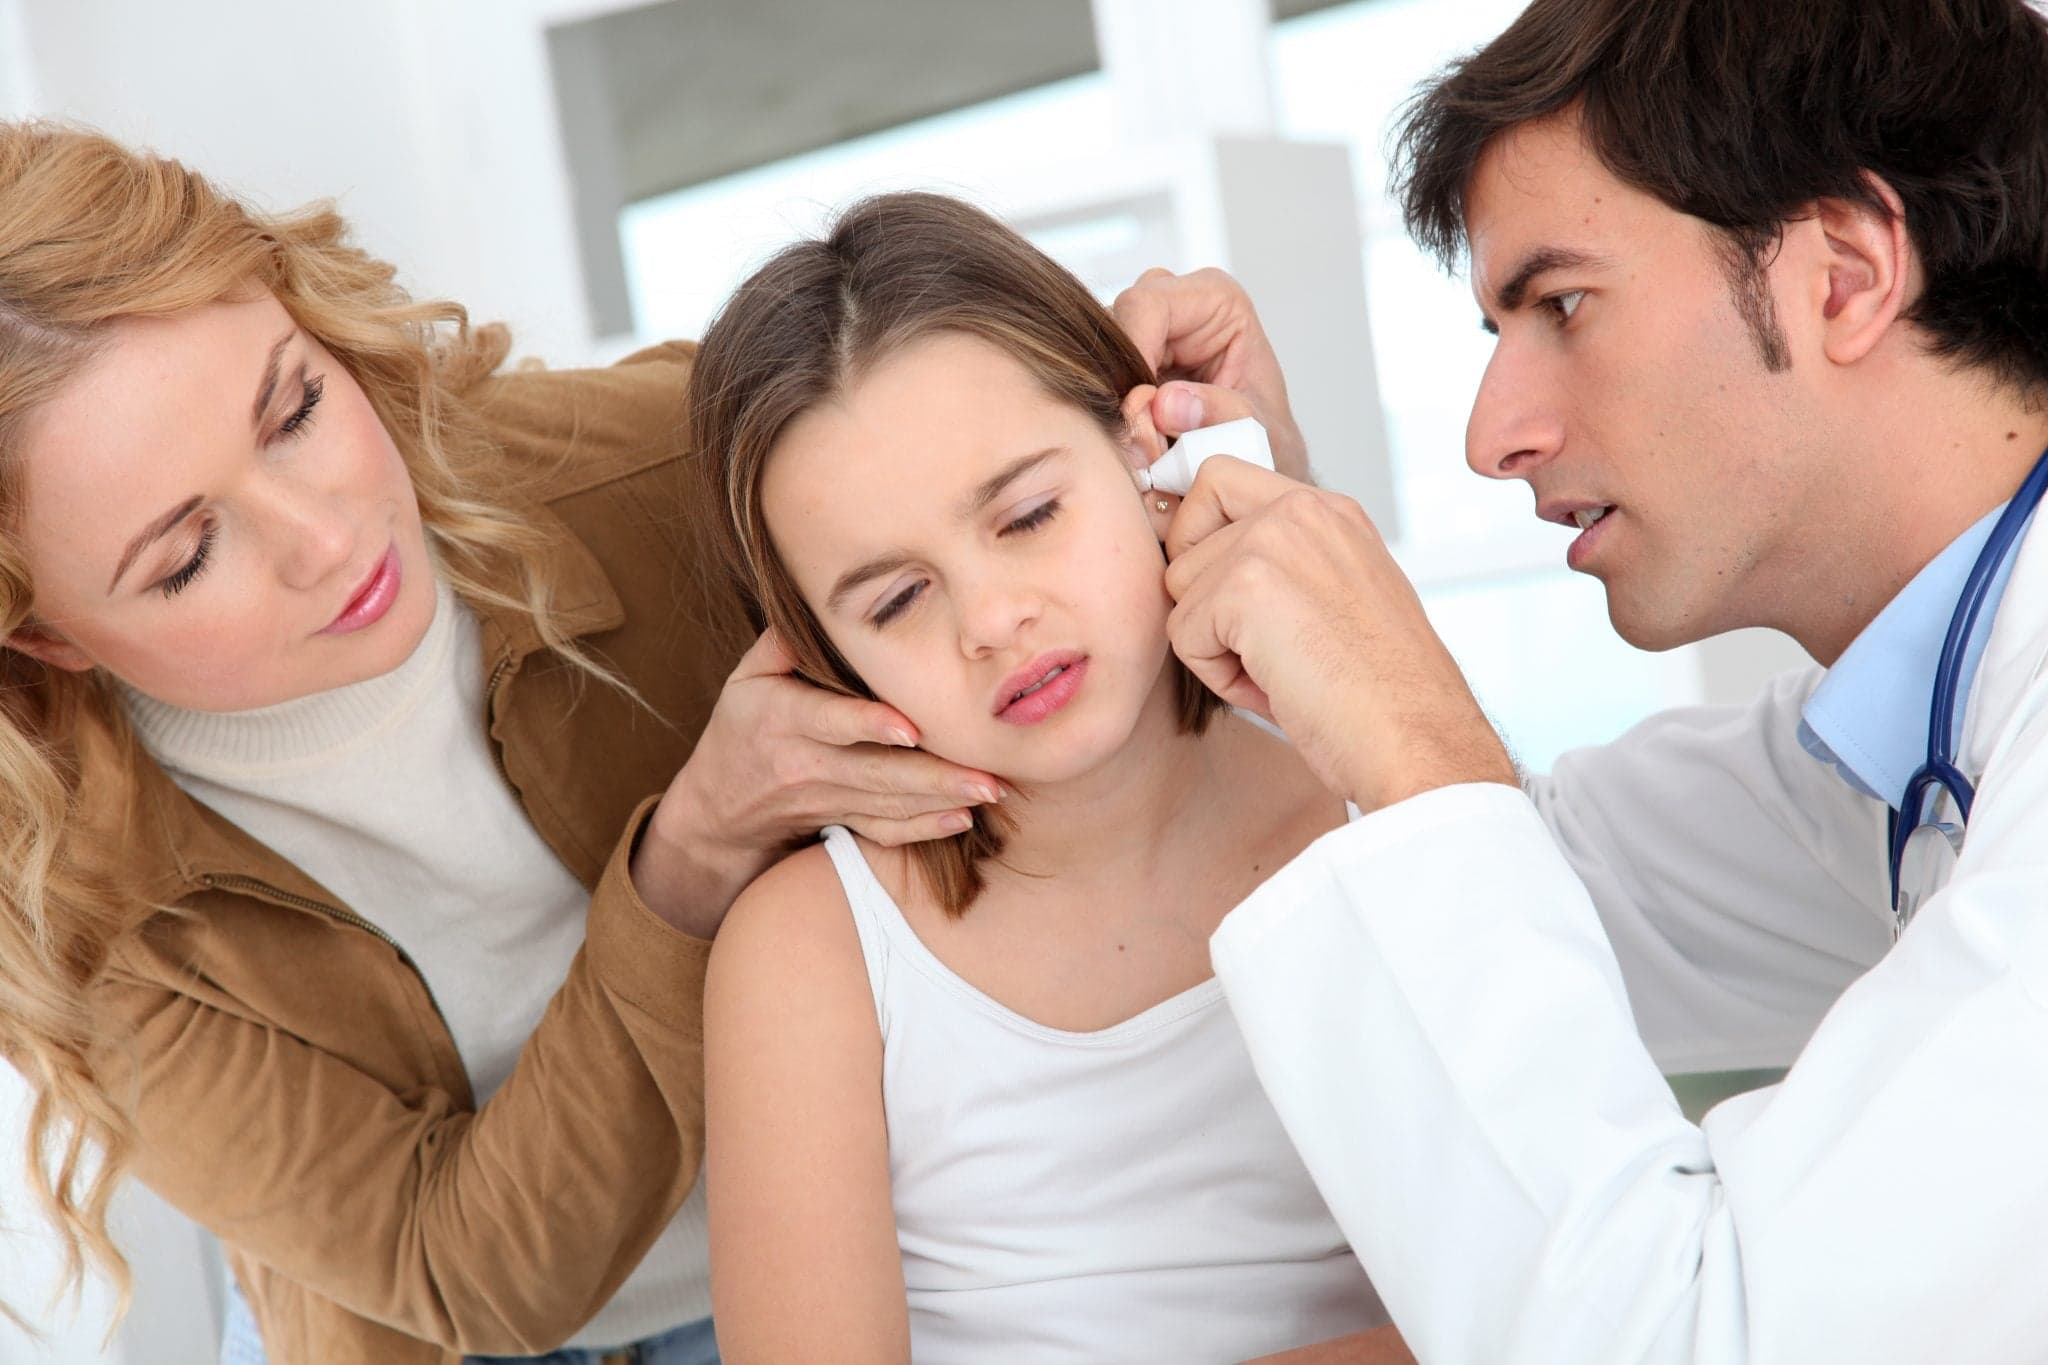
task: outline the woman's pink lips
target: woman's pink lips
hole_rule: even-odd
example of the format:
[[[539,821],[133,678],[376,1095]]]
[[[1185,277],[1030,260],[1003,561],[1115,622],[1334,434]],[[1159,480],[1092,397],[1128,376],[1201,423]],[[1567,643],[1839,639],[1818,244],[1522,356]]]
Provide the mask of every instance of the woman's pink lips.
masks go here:
[[[394,544],[337,617],[319,633],[326,634],[346,634],[368,627],[382,618],[396,601],[402,577],[400,564]]]
[[[1062,668],[1060,672],[1034,691],[1009,703],[996,713],[999,720],[1016,725],[1030,725],[1042,721],[1068,704],[1079,693],[1088,665],[1085,655],[1069,663],[1051,665]]]

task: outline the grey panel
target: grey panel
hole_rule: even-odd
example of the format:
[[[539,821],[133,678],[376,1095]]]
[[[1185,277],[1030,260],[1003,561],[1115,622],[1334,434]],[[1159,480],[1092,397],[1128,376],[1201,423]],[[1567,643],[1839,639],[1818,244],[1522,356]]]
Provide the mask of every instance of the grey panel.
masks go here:
[[[1097,59],[1089,0],[667,0],[555,28],[549,37],[560,104],[602,124],[613,149],[617,192],[630,202],[887,128],[1096,69]],[[570,147],[600,128],[570,129]]]

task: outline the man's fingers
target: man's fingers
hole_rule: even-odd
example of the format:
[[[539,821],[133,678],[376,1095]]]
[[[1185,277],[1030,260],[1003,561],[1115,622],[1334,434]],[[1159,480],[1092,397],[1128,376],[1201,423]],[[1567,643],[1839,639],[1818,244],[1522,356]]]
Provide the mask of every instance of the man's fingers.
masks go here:
[[[1230,523],[1242,521],[1290,493],[1315,496],[1296,481],[1234,457],[1216,456],[1203,462],[1190,492],[1174,516],[1165,544],[1170,561]]]
[[[1112,304],[1112,313],[1119,325],[1154,371],[1164,369],[1171,332],[1172,312],[1168,288],[1176,278],[1172,272],[1159,266],[1144,272],[1133,285],[1120,293]]]
[[[1217,385],[1175,380],[1161,385],[1153,398],[1151,412],[1153,422],[1163,435],[1172,437],[1194,429],[1259,415],[1248,397],[1238,391]]]

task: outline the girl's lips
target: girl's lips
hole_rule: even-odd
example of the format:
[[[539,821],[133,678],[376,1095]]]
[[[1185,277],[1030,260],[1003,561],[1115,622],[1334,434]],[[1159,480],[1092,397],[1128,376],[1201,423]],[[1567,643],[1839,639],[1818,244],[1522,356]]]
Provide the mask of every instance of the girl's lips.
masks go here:
[[[1088,663],[1087,657],[1077,657],[1068,663],[1051,662],[1039,675],[1042,679],[1047,671],[1059,670],[1027,694],[1017,698],[998,710],[995,716],[1005,723],[1022,726],[1038,723],[1066,706],[1079,692],[1085,679]]]
[[[319,633],[326,634],[345,634],[366,628],[381,619],[396,601],[402,578],[401,569],[394,542],[383,558],[336,618]]]

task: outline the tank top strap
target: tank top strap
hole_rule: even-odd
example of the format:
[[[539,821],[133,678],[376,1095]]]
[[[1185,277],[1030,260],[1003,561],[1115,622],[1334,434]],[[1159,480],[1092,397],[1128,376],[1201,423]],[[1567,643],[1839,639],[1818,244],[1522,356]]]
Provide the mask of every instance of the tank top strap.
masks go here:
[[[899,926],[906,930],[900,911],[860,851],[857,840],[847,828],[834,825],[823,829],[823,843],[841,882],[859,938],[880,1028],[886,1037],[890,1022],[888,987],[892,955],[891,946],[892,928]]]

